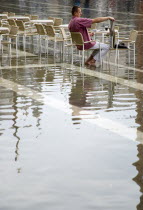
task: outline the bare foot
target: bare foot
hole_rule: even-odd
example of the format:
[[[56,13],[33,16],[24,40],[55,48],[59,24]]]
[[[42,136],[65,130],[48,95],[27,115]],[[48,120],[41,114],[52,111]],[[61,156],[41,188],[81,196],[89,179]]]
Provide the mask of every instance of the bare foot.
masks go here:
[[[89,65],[96,66],[95,63],[96,61],[93,59],[89,60],[91,61],[85,62],[85,65]]]

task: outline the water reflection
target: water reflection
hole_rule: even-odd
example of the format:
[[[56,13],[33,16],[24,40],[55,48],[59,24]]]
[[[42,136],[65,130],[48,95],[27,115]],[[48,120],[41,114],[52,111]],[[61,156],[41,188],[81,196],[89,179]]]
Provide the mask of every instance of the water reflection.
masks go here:
[[[30,68],[16,68],[10,71],[6,69],[0,71],[0,75],[4,78],[29,87],[46,95],[51,95],[54,97],[59,97],[62,101],[63,91],[65,95],[64,101],[67,106],[71,106],[72,112],[72,118],[73,124],[77,124],[83,133],[82,126],[80,127],[81,119],[83,119],[82,110],[86,111],[94,117],[93,111],[97,113],[107,113],[114,119],[122,122],[131,127],[138,127],[138,131],[143,132],[143,113],[142,91],[136,91],[118,84],[85,75],[78,73],[68,73],[63,75],[63,71],[60,67]],[[69,177],[67,188],[74,170],[73,178],[77,172],[81,170],[81,166],[82,158],[77,155],[77,160],[75,160],[75,165],[79,160],[79,167],[75,169],[72,164],[73,160],[67,161],[68,168],[65,163],[66,157],[66,153],[63,160],[59,154],[59,158],[55,159],[56,153],[62,146],[64,150],[60,154],[68,151],[65,145],[75,144],[74,146],[80,147],[83,152],[81,155],[83,157],[90,144],[93,144],[94,149],[99,146],[101,139],[94,144],[96,137],[95,131],[91,131],[91,136],[95,134],[95,139],[83,142],[82,141],[77,145],[72,137],[78,136],[73,127],[68,125],[68,117],[66,116],[66,121],[62,120],[63,115],[56,116],[49,121],[45,123],[45,105],[37,102],[25,96],[18,96],[17,93],[0,87],[0,137],[7,137],[8,136],[12,139],[16,139],[16,143],[14,143],[14,149],[12,148],[13,154],[15,151],[15,161],[22,159],[25,167],[29,164],[22,157],[20,149],[23,149],[20,143],[24,143],[26,139],[29,142],[33,140],[31,149],[35,140],[40,139],[39,147],[35,156],[39,156],[35,161],[33,158],[32,167],[41,170],[40,178],[33,181],[34,185],[41,180],[41,175],[46,177],[44,181],[40,185],[46,185],[50,172],[52,177],[48,188],[52,182],[56,183],[59,181],[60,185],[65,185],[65,180],[63,181],[52,178],[61,173],[61,178],[65,176],[65,171],[69,171]],[[92,17],[104,15],[107,13],[113,12],[121,24],[129,23],[139,29],[142,29],[142,16],[138,17],[132,16],[128,19],[129,12],[133,11],[142,12],[143,8],[142,3],[137,3],[137,1],[121,0],[92,1],[88,0],[82,1],[66,1],[66,6],[76,4],[84,7],[83,14],[84,17]],[[56,6],[64,1],[53,1],[52,3],[48,1],[20,1],[3,1],[4,7],[0,8],[1,12],[4,9],[10,11],[15,10],[16,13],[36,13],[41,17],[46,17],[52,15],[57,16],[63,16],[66,24],[71,15],[70,13],[71,7],[64,8],[65,5]],[[41,53],[39,58],[35,57],[24,57],[22,56],[17,59],[10,57],[2,56],[1,65],[17,66],[19,65],[32,64],[54,63],[50,56],[47,60]],[[92,187],[88,184],[95,201],[94,192],[96,195],[96,182],[101,183],[100,193],[106,179],[106,174],[102,174],[97,170],[95,174],[99,174],[98,178],[93,177],[89,181],[88,167],[83,169],[83,173],[79,173],[79,177],[84,174],[84,178],[80,184],[91,182]],[[137,145],[138,155],[138,161],[134,163],[138,174],[133,179],[140,188],[140,192],[143,194],[143,144]],[[98,155],[94,150],[92,156],[93,166],[98,165],[106,167],[106,160],[104,163],[104,157],[99,158],[103,151],[103,147],[106,146],[105,152],[108,152],[110,146],[111,156],[116,150],[116,143],[111,141],[111,145],[107,144],[112,134],[108,134],[106,143],[102,145]],[[122,77],[128,79],[137,79],[137,83],[143,83],[142,77],[142,73],[137,72],[134,78],[135,71],[124,70]],[[137,45],[137,67],[140,68],[143,66],[142,55],[142,36],[140,36]],[[120,174],[121,168],[120,167],[114,172],[113,183],[117,183],[116,175]],[[140,196],[140,202],[137,206],[137,210],[142,210],[143,204],[143,195]],[[62,133],[62,127],[66,125],[71,133],[65,137],[66,130]],[[111,170],[113,172],[112,157],[118,158],[114,154],[111,158],[111,164],[108,172],[110,177]],[[46,133],[44,137],[43,132],[50,126],[50,138]],[[29,170],[28,176],[34,177],[34,172]],[[91,198],[86,190],[86,196],[89,203]],[[56,128],[54,123],[59,120],[60,124]],[[21,173],[21,167],[17,167],[17,173]],[[61,172],[60,161],[64,169],[63,173]],[[45,149],[45,156],[42,156],[42,149]],[[54,136],[55,133],[60,133],[60,137]],[[40,161],[45,163],[42,169]],[[55,167],[60,168],[57,174]],[[132,175],[127,172],[126,178]],[[114,160],[116,165],[120,159]],[[99,193],[100,200],[104,197]],[[125,146],[130,148],[130,142]],[[97,179],[102,175],[102,181]],[[49,160],[52,160],[50,165],[47,164]],[[34,53],[38,53],[36,46]],[[43,193],[43,189],[41,189],[42,193],[46,195],[47,191]],[[82,162],[88,161],[85,157]],[[87,157],[91,154],[89,149]],[[121,73],[122,68],[117,71]],[[52,202],[59,202],[53,199]],[[62,91],[58,88],[62,86]],[[105,208],[101,204],[101,209]],[[137,140],[140,139],[139,133]],[[7,194],[12,193],[8,190]],[[120,11],[124,12],[122,16]],[[134,121],[136,114],[136,123]],[[88,127],[85,133],[89,131]],[[63,143],[62,140],[67,137]],[[50,139],[53,145],[50,145]],[[79,191],[79,197],[82,196]],[[118,202],[123,200],[119,198]],[[117,203],[117,209],[120,208]],[[63,125],[60,121],[64,121]],[[41,148],[41,156],[39,154]],[[98,161],[95,163],[96,157]],[[63,11],[65,11],[65,17]],[[17,176],[14,181],[17,180]]]
[[[142,210],[143,208],[143,145],[141,144],[140,143],[137,147],[138,152],[137,157],[138,157],[138,161],[132,164],[136,167],[137,170],[137,174],[138,172],[137,176],[132,179],[139,185],[140,188],[140,191],[142,194],[140,198],[140,202],[137,206],[137,210]]]

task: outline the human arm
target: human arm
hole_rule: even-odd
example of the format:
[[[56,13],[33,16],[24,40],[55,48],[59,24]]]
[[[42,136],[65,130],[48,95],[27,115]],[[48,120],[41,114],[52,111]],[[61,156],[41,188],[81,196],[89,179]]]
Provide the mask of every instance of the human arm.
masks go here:
[[[109,16],[110,17],[100,17],[93,19],[92,20],[92,25],[94,23],[98,23],[103,22],[109,20],[115,21],[115,19],[114,18]]]

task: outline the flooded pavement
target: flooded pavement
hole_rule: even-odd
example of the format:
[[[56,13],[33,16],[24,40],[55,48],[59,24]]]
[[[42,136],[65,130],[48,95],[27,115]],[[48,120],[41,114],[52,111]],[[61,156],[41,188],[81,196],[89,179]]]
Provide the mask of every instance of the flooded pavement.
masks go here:
[[[143,210],[143,122],[142,118],[143,112],[143,62],[142,58],[143,46],[142,41],[143,37],[142,30],[143,6],[141,1],[116,1],[112,0],[98,1],[69,1],[64,0],[42,1],[20,0],[6,1],[2,0],[0,11],[12,11],[18,14],[38,14],[42,19],[51,16],[59,16],[64,18],[64,23],[68,23],[71,17],[70,12],[72,4],[80,4],[83,9],[83,16],[91,17],[110,15],[115,17],[121,31],[129,32],[133,28],[139,31],[136,47],[136,65],[133,64],[133,55],[131,61],[129,65],[126,51],[120,52],[120,59],[118,63],[114,62],[114,52],[110,52],[110,62],[104,60],[103,66],[95,69],[80,66],[80,58],[76,59],[71,66],[70,55],[63,62],[58,50],[54,59],[53,55],[53,49],[51,44],[48,58],[45,54],[44,43],[39,54],[36,37],[33,41],[28,38],[25,52],[20,44],[17,57],[14,47],[11,58],[6,47],[0,55],[0,157],[0,210],[27,210],[31,209],[40,210],[63,210],[67,209],[88,210],[96,209],[105,210]]]

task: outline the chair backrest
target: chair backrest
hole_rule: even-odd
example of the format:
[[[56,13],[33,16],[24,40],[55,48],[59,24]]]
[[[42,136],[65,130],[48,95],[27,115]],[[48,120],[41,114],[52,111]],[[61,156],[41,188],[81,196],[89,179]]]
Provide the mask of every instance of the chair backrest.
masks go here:
[[[8,16],[15,16],[15,13],[11,12],[10,13],[9,11]]]
[[[138,33],[139,32],[135,30],[131,30],[130,34],[129,39],[130,40],[133,42],[136,42],[137,37]]]
[[[115,25],[114,27],[114,31],[115,30],[119,31],[119,26]]]
[[[8,18],[6,14],[3,14],[5,15],[1,17],[1,19],[6,20],[8,19],[6,18]]]
[[[55,18],[54,26],[58,26],[62,24],[63,23],[63,19],[61,18]]]
[[[76,45],[84,45],[84,42],[82,34],[79,32],[71,32],[72,43]]]
[[[4,27],[10,28],[10,25],[7,23],[2,23],[1,26]]]
[[[96,23],[92,23],[94,24],[91,24],[91,28],[89,29],[96,29],[97,24]]]
[[[49,37],[55,37],[55,30],[54,30],[53,26],[51,26],[45,25],[46,32]]]
[[[66,39],[67,37],[66,33],[64,28],[60,28],[60,29],[63,39]]]
[[[9,36],[16,36],[18,32],[19,28],[16,26],[11,26],[10,33],[9,31]]]
[[[40,35],[46,35],[46,32],[43,25],[41,24],[35,24],[36,30],[37,28],[37,33]]]
[[[26,14],[23,16],[28,17],[31,19],[31,15],[30,14]]]
[[[25,27],[23,21],[21,20],[17,20],[15,21],[17,26],[18,26],[20,31],[25,31]]]
[[[17,26],[17,25],[14,19],[8,19],[8,22],[10,26]]]
[[[8,15],[8,12],[4,12],[1,14],[5,14]]]
[[[48,17],[49,20],[53,20],[53,26],[55,22],[55,18],[53,17]]]
[[[31,15],[31,20],[38,20],[39,16],[37,15]]]

